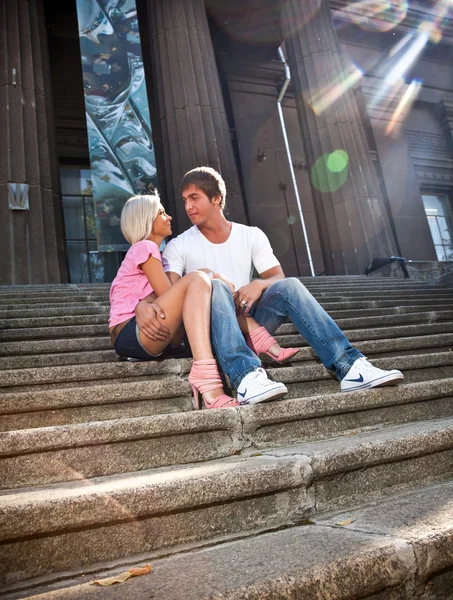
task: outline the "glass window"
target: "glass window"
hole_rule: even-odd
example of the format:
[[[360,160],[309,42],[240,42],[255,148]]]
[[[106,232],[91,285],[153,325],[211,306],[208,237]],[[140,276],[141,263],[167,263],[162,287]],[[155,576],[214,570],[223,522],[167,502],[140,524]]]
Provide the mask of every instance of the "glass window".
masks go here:
[[[91,170],[82,168],[61,168],[60,173],[66,237],[66,247],[68,258],[70,274],[71,283],[104,282],[104,267],[102,263],[102,256],[98,255],[97,248],[96,232],[91,177]]]
[[[426,192],[422,196],[423,202],[438,260],[441,261],[453,260],[453,209],[451,199],[447,193],[443,193],[439,194]]]

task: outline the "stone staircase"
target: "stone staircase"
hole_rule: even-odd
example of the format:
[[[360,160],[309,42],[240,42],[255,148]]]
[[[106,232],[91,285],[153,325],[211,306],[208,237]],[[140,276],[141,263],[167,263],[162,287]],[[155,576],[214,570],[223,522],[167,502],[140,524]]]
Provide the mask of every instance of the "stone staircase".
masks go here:
[[[268,369],[270,374],[287,385],[290,394],[282,401],[235,409],[193,412],[187,378],[190,359],[143,363],[118,362],[107,335],[108,285],[0,287],[0,588],[5,598],[73,599],[92,598],[218,599],[315,598],[390,600],[396,598],[453,599],[453,289],[408,281],[359,277],[322,277],[303,281],[359,349],[381,368],[400,368],[405,374],[404,385],[344,394],[291,324],[284,324],[276,335],[281,346],[301,346],[301,351],[288,366]],[[115,573],[149,561],[154,572],[109,589],[88,584],[96,575]]]

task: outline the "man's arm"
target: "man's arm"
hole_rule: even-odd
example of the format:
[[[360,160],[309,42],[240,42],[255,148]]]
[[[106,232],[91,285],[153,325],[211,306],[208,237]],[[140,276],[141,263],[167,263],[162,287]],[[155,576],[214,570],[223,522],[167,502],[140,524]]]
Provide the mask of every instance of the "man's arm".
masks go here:
[[[238,289],[235,294],[235,304],[238,309],[243,309],[244,301],[247,305],[243,313],[248,316],[254,302],[260,298],[264,291],[274,283],[285,278],[284,273],[280,265],[278,265],[265,271],[260,274],[260,279],[253,280],[252,282]]]

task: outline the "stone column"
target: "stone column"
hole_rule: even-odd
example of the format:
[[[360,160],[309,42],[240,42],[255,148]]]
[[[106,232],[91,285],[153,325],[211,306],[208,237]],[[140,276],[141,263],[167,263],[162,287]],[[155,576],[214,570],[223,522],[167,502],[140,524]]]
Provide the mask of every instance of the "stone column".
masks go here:
[[[327,274],[361,274],[374,256],[389,256],[397,251],[391,230],[388,217],[372,162],[360,112],[352,88],[338,96],[338,91],[344,88],[346,74],[350,66],[339,45],[327,0],[284,0],[282,4],[281,23],[299,119],[306,155],[310,171],[318,157],[338,149],[345,150],[349,158],[349,175],[344,185],[337,190],[321,192],[313,186],[314,200]],[[328,94],[338,99],[316,114],[308,101],[322,91],[322,104],[328,104]]]
[[[245,224],[246,217],[215,59],[203,0],[148,0],[148,8],[155,90],[159,123],[162,134],[165,167],[165,186],[171,214],[176,217],[178,233],[190,225],[180,198],[180,181],[185,172],[197,166],[211,166],[220,172],[225,180],[227,188],[227,209],[229,218]]]
[[[67,276],[57,160],[54,142],[54,127],[46,32],[42,0],[4,0],[0,5],[0,107],[0,236],[0,284],[56,283],[67,281]],[[28,184],[29,188],[29,210],[13,210],[9,208],[8,183]]]

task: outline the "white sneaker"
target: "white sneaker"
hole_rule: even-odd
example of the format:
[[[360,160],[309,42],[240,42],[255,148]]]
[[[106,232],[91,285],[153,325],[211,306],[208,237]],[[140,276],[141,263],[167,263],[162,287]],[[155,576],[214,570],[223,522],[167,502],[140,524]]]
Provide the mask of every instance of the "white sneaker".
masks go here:
[[[365,357],[359,357],[354,363],[346,375],[341,382],[341,391],[351,391],[371,388],[389,385],[393,385],[404,379],[403,374],[398,370],[386,371],[373,366]]]
[[[243,378],[237,390],[237,399],[241,405],[255,404],[265,401],[274,400],[287,394],[288,390],[284,384],[270,380],[263,368],[259,368],[249,373]]]

